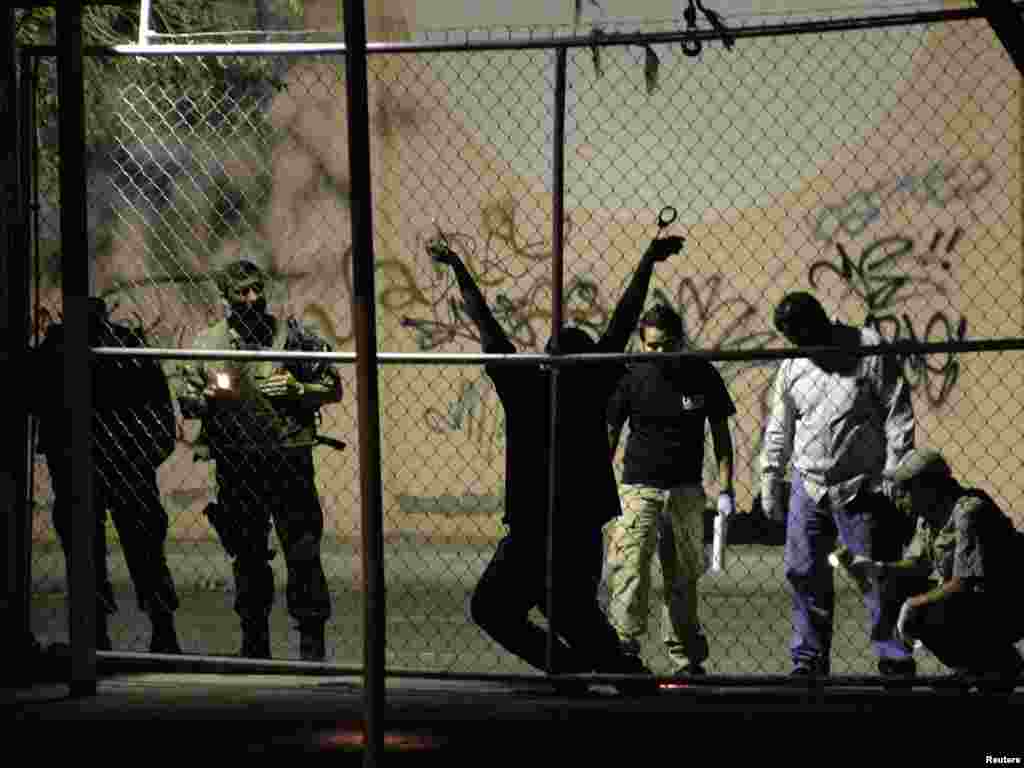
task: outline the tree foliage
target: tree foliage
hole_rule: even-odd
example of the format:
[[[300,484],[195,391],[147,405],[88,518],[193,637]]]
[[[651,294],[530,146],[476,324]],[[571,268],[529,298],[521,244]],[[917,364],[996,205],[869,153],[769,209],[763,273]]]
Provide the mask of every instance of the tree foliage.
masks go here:
[[[126,216],[147,215],[147,254],[160,261],[174,262],[173,251],[198,245],[188,240],[194,223],[171,216],[182,192],[175,178],[184,171],[201,187],[185,207],[211,222],[210,230],[217,238],[238,208],[238,198],[252,199],[252,189],[245,196],[215,173],[220,161],[200,159],[228,139],[255,150],[266,148],[264,115],[266,102],[281,86],[287,61],[278,57],[178,56],[135,57],[99,53],[84,57],[87,168],[91,179],[101,177],[104,183],[90,184],[90,244],[97,259],[112,246],[112,228]],[[60,282],[57,234],[59,145],[57,68],[54,55],[28,58],[35,94],[33,122],[37,141],[36,182],[44,222],[38,234],[44,281]],[[287,21],[273,15],[288,12],[286,0],[229,3],[198,0],[156,0],[149,23],[154,32],[187,35],[255,28],[256,24],[282,26]],[[82,15],[83,45],[103,47],[135,42],[138,34],[138,6],[85,6]],[[56,41],[56,15],[52,6],[16,11],[16,43],[20,46],[53,45]],[[126,195],[141,199],[116,213]],[[189,169],[181,163],[202,163],[206,170]],[[245,187],[267,184],[259,177]]]

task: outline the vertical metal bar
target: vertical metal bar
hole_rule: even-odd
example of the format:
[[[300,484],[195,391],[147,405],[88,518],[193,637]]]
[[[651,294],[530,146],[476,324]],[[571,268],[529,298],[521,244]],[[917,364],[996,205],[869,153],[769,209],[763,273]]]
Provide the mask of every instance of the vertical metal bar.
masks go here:
[[[64,408],[70,420],[71,476],[71,533],[69,565],[71,664],[70,684],[72,695],[80,696],[96,694],[95,630],[96,626],[95,564],[93,560],[93,546],[96,529],[92,498],[91,415],[92,402],[88,329],[89,257],[85,179],[84,98],[81,0],[70,0],[57,6],[57,16],[60,166],[59,171],[60,194],[61,260],[64,321]]]
[[[552,193],[552,227],[552,329],[553,333],[560,329],[563,323],[562,300],[563,296],[564,228],[564,160],[567,60],[567,49],[561,46],[556,49],[556,62],[554,102]]]
[[[15,333],[21,333],[19,347],[23,349],[31,334],[35,343],[31,315],[33,283],[32,279],[30,239],[30,215],[34,207],[32,173],[34,152],[33,133],[35,112],[34,108],[36,80],[32,71],[37,59],[27,53],[21,56],[20,84],[18,91],[17,163],[19,203],[16,211],[18,232],[18,239],[12,246],[12,263],[21,263],[24,275],[11,282],[12,287],[21,286],[22,303],[17,310],[22,319]],[[24,549],[19,553],[22,583],[19,588],[23,596],[21,623],[27,636],[31,635],[31,606],[32,528],[34,473],[35,420],[32,422],[25,439],[25,481],[17,500],[16,514],[20,514],[17,533]]]
[[[141,0],[140,4],[138,34],[138,45],[147,45],[150,31],[151,9],[151,0]]]
[[[375,306],[374,262],[368,92],[366,17],[363,0],[350,0],[344,3],[348,145],[351,182],[351,207],[353,262],[353,315],[357,349],[356,370],[357,374],[361,489],[362,499],[362,560],[364,591],[364,726],[365,742],[364,765],[376,766],[383,751],[382,713],[384,701],[385,613],[379,400]]]
[[[24,252],[29,275],[31,293],[28,302],[29,312],[26,319],[29,324],[33,348],[39,345],[39,300],[40,292],[39,241],[38,154],[37,98],[39,57],[27,50],[22,57],[22,98],[21,128],[22,166],[21,173],[24,204],[22,231]],[[38,432],[38,419],[32,419],[29,440],[29,465],[25,501],[24,539],[26,543],[25,566],[26,625],[31,628],[32,537],[35,491],[35,468],[34,453]]]
[[[552,255],[551,354],[560,354],[558,335],[563,323],[564,199],[564,154],[567,52],[563,45],[556,48],[554,101],[552,190]],[[550,380],[549,486],[546,567],[546,598],[548,625],[546,653],[548,673],[558,672],[554,665],[555,617],[553,565],[555,549],[555,523],[559,476],[558,458],[558,395],[560,371],[558,366],[552,366]]]
[[[9,370],[26,370],[28,273],[25,231],[25,190],[21,171],[25,150],[19,129],[25,122],[17,76],[13,6],[0,11],[0,43],[3,47],[3,64],[0,69],[4,98],[0,108],[4,145],[3,203],[4,213],[0,228],[4,251],[0,258],[0,325],[8,343],[1,353]],[[11,411],[5,422],[5,435],[11,446],[7,452],[11,460],[0,471],[0,507],[9,509],[2,526],[3,550],[7,558],[0,615],[9,629],[2,643],[6,650],[15,649],[14,660],[31,646],[31,628],[29,604],[30,584],[30,516],[27,508],[28,480],[31,456],[27,403],[24,398],[17,397],[10,400]],[[21,78],[21,89],[28,84]]]
[[[39,344],[39,302],[41,291],[40,247],[38,234],[40,229],[39,178],[39,141],[38,118],[39,56],[26,51],[23,61],[25,69],[24,73],[30,84],[26,87],[25,100],[24,124],[26,153],[25,168],[25,191],[28,208],[26,215],[26,238],[31,250],[32,276],[32,315],[31,319],[33,344]]]
[[[1024,17],[1019,9],[1012,0],[976,0],[976,5],[984,14],[992,30],[1005,49],[1019,72],[1024,76]]]

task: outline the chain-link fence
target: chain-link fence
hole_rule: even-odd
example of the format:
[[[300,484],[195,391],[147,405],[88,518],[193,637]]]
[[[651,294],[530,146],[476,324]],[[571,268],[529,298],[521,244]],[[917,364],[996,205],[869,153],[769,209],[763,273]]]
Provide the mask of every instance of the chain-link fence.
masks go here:
[[[686,235],[685,251],[658,265],[648,298],[679,310],[690,349],[751,352],[716,364],[738,409],[731,421],[737,509],[749,513],[760,488],[759,453],[776,361],[756,351],[785,344],[772,325],[773,307],[789,290],[810,290],[842,322],[876,326],[886,340],[944,342],[1020,336],[1022,322],[1021,96],[1019,75],[983,20],[743,37],[732,48],[706,41],[699,56],[658,40],[568,49],[565,124],[565,318],[594,334],[601,333],[649,241],[661,234]],[[223,316],[225,305],[214,278],[241,256],[265,270],[270,310],[282,320],[293,315],[337,351],[352,350],[350,212],[343,58],[332,56],[105,56],[89,59],[87,70],[90,228],[96,294],[105,300],[113,319],[140,329],[151,347],[188,348]],[[382,352],[479,352],[480,338],[449,272],[432,262],[423,245],[440,230],[465,260],[506,333],[520,351],[542,352],[550,331],[556,42],[516,47],[513,34],[505,47],[408,50],[369,57],[378,337]],[[528,671],[469,622],[467,600],[503,531],[505,422],[494,387],[479,365],[384,365],[380,374],[389,667],[475,672]],[[919,443],[940,447],[964,483],[986,488],[1020,526],[1024,495],[1020,441],[1020,353],[948,352],[899,358],[913,397]],[[188,416],[175,404],[177,446],[155,475],[168,523],[165,553],[182,602],[178,632],[187,651],[233,654],[239,643],[232,567],[205,511],[216,498],[216,474],[208,461],[196,461],[200,420]],[[712,647],[708,669],[724,674],[781,673],[789,669],[790,604],[778,529],[755,515],[735,519],[729,569],[699,581],[700,617]],[[313,469],[325,520],[322,557],[333,609],[327,632],[330,659],[358,664],[362,640],[357,433],[354,371],[339,364],[343,399],[320,407],[319,433],[351,444],[314,449]],[[53,62],[30,57],[36,91],[35,311],[38,339],[60,315]],[[53,485],[41,453],[34,469],[33,583],[37,632],[62,634],[64,562],[52,527]],[[851,582],[839,575],[832,671],[873,673],[864,609]],[[111,626],[115,647],[144,650],[149,640],[131,602],[121,531],[107,522],[111,575],[121,607]],[[279,589],[271,624],[274,655],[297,657],[297,641],[285,613],[286,564],[280,554],[269,561]],[[658,588],[645,653],[656,671],[670,671],[658,637]],[[710,439],[705,454],[704,484],[712,500],[719,484]],[[175,395],[184,388],[181,360],[162,363]],[[667,204],[679,218],[662,232],[656,218]]]

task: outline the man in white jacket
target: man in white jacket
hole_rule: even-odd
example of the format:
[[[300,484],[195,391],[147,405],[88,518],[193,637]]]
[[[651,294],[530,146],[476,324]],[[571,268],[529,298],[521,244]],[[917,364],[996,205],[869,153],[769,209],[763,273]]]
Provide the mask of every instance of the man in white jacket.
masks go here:
[[[832,571],[826,559],[838,540],[853,553],[875,560],[898,560],[914,529],[911,521],[897,510],[883,490],[883,472],[894,467],[913,446],[915,421],[908,387],[896,356],[863,356],[854,349],[883,343],[878,332],[830,322],[819,301],[806,292],[787,293],[774,311],[775,328],[794,346],[828,348],[815,350],[810,357],[783,360],[777,371],[761,456],[762,506],[768,518],[786,520],[785,573],[793,595],[793,635],[790,649],[794,675],[829,675],[835,597]],[[864,595],[879,672],[886,676],[913,676],[917,670],[911,652],[894,634],[900,604],[887,604],[876,586]],[[788,471],[792,476],[788,503],[780,497]]]

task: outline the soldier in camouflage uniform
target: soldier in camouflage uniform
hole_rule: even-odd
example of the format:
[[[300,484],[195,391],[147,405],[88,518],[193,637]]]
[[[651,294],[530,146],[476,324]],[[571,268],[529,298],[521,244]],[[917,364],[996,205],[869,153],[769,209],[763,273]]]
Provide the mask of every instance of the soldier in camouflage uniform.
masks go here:
[[[958,673],[983,677],[990,686],[1012,689],[1024,666],[1024,662],[1014,645],[1024,636],[1024,611],[1020,606],[1018,581],[1024,554],[1024,536],[985,491],[960,486],[940,452],[928,449],[914,449],[886,475],[892,483],[896,506],[920,520],[918,532],[903,560],[888,563],[856,558],[847,565],[860,583],[880,582],[883,590],[898,597],[909,595],[902,605],[896,632],[909,645],[917,639],[943,663]]]
[[[240,655],[252,658],[270,658],[269,615],[275,591],[268,538],[273,520],[287,565],[287,606],[300,631],[300,656],[307,661],[325,659],[324,625],[332,610],[321,560],[323,514],[315,484],[312,448],[317,442],[316,430],[319,407],[342,400],[341,378],[329,364],[319,362],[198,360],[182,364],[178,397],[184,417],[202,419],[197,458],[213,459],[216,469],[217,500],[206,512],[233,563],[236,590],[235,609],[241,618],[242,644]],[[291,318],[283,323],[266,311],[265,275],[254,263],[243,260],[228,265],[218,276],[218,286],[229,307],[228,317],[198,335],[193,346],[197,349],[330,351],[329,345]]]

